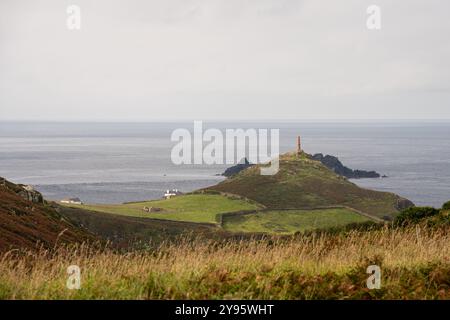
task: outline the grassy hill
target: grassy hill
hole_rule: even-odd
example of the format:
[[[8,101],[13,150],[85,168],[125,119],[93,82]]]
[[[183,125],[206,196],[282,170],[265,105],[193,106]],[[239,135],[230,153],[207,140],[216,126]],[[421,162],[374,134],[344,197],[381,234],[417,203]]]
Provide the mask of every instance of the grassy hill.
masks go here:
[[[235,232],[258,232],[284,234],[289,234],[317,229],[324,229],[343,226],[352,223],[360,223],[372,220],[346,208],[330,208],[328,209],[302,210],[274,210],[262,211],[251,214],[231,214],[222,216],[222,225],[225,230]]]
[[[220,213],[248,210],[255,210],[262,207],[260,205],[235,196],[230,196],[219,194],[188,194],[165,200],[158,200],[142,202],[137,202],[113,205],[76,205],[72,207],[95,211],[136,217],[158,219],[204,223],[216,223],[216,215]],[[160,209],[162,211],[154,212],[144,212],[143,207],[151,207]]]
[[[343,177],[334,173],[320,162],[311,159],[309,155],[284,154],[280,159],[280,170],[275,176],[260,176],[260,166],[252,166],[216,185],[194,193],[178,196],[168,200],[158,200],[111,205],[99,204],[70,206],[78,209],[153,220],[153,226],[159,226],[149,231],[148,225],[144,225],[144,234],[150,232],[158,239],[157,229],[164,230],[167,235],[173,227],[175,234],[179,234],[181,229],[196,230],[195,226],[167,224],[158,221],[173,221],[202,224],[208,224],[212,227],[221,226],[223,231],[234,232],[288,234],[316,229],[323,229],[343,226],[352,223],[358,223],[370,220],[379,221],[396,215],[401,208],[412,204],[409,201],[391,193],[381,192],[360,188]],[[143,208],[153,208],[149,213]],[[289,211],[285,209],[297,209]]]
[[[296,208],[300,209],[330,206],[347,206],[379,218],[392,216],[398,213],[400,209],[413,205],[409,200],[400,197],[392,193],[382,192],[365,189],[359,187],[345,178],[336,174],[318,161],[312,160],[305,152],[300,156],[290,153],[280,156],[280,170],[276,175],[270,176],[260,175],[260,165],[253,166],[242,171],[230,178],[216,185],[205,189],[237,194],[260,203],[268,208],[277,209],[291,209]]]

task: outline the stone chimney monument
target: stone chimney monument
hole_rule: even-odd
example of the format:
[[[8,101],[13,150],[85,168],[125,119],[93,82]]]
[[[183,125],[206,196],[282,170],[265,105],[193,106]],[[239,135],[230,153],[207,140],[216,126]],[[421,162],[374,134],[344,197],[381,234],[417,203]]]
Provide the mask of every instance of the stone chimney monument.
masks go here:
[[[297,155],[300,155],[302,151],[301,146],[301,137],[299,136],[297,136]]]

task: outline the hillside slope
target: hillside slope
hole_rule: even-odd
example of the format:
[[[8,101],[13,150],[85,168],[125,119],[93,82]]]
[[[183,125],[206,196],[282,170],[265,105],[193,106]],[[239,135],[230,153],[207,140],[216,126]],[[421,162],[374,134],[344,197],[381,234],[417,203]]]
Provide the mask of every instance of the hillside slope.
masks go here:
[[[24,186],[14,184],[0,177],[0,252],[16,248],[23,248],[33,249],[38,246],[42,246],[46,248],[52,248],[56,243],[81,242],[95,239],[90,234],[76,227],[67,221],[52,208],[45,204],[41,194]]]
[[[221,240],[246,239],[250,238],[254,239],[258,238],[258,235],[230,232],[220,228],[217,225],[208,223],[196,223],[184,221],[177,221],[130,216],[94,211],[90,211],[82,208],[61,206],[57,209],[61,214],[68,218],[75,223],[81,225],[96,235],[111,242],[115,247],[122,248],[127,248],[156,247],[164,243],[177,242],[178,240],[197,239]]]
[[[197,193],[199,194],[187,194],[162,200],[156,200],[118,204],[66,205],[74,208],[78,208],[93,211],[109,213],[120,215],[164,220],[181,221],[201,223],[216,223],[216,215],[222,213],[249,210],[255,210],[259,209],[259,205],[236,197],[229,197],[225,195],[208,195]]]
[[[280,170],[276,175],[270,176],[260,175],[260,165],[256,165],[246,169],[218,184],[206,189],[240,195],[274,209],[299,208],[311,208],[340,205],[349,207],[377,217],[386,218],[396,214],[400,210],[414,204],[410,201],[392,193],[382,192],[365,189],[359,187],[345,178],[333,172],[318,161],[312,160],[310,155],[304,153],[300,155],[289,153],[280,156]]]

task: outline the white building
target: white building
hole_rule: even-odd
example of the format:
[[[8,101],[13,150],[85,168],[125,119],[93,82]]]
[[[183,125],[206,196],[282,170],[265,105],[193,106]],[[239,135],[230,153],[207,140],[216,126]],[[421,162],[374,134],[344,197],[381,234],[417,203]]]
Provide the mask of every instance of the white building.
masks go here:
[[[179,189],[173,189],[171,190],[166,190],[166,194],[165,192],[164,196],[166,199],[170,199],[170,198],[175,196],[180,195],[183,193],[177,190]]]
[[[83,204],[81,200],[78,198],[68,198],[64,199],[60,201],[61,203],[72,204],[76,204],[81,205]]]

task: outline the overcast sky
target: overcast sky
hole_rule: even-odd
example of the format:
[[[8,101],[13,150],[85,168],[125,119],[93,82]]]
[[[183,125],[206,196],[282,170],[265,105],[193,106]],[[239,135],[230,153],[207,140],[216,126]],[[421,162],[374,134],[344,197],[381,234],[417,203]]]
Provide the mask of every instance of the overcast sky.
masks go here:
[[[344,0],[159,0],[0,0],[0,120],[16,119],[67,120],[103,120],[254,119],[450,119],[450,0],[424,0]],[[76,4],[81,8],[81,30],[76,31],[67,29],[67,5]],[[367,30],[367,6],[375,4],[381,8],[381,30]]]

